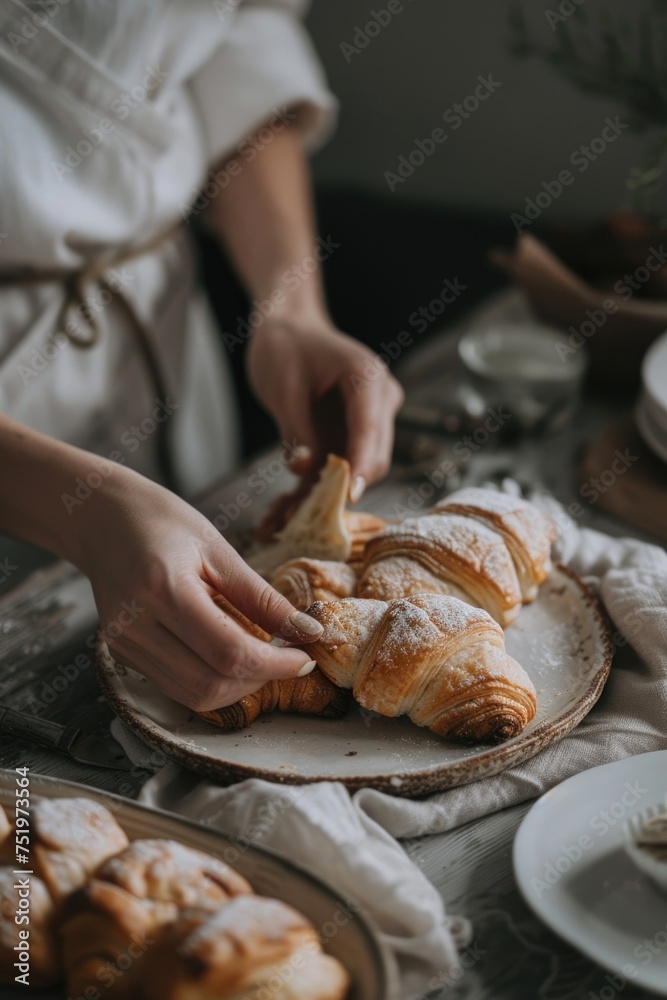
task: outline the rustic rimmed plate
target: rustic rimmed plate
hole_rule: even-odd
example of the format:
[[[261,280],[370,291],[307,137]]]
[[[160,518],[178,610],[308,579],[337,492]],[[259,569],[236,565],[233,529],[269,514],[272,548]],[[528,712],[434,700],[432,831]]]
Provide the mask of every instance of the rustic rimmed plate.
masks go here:
[[[248,729],[225,734],[160,693],[154,685],[137,672],[114,661],[103,643],[98,653],[98,671],[102,689],[115,712],[140,738],[182,765],[225,784],[254,776],[282,783],[308,783],[326,780],[340,781],[352,790],[369,786],[395,795],[418,797],[500,772],[528,759],[553,742],[561,739],[587,714],[598,699],[608,675],[613,656],[609,625],[593,592],[566,567],[557,566],[534,603],[525,607],[506,635],[507,651],[525,667],[538,692],[538,715],[521,735],[498,746],[458,746],[412,724],[408,719],[388,719],[354,706],[342,721],[275,713],[261,717]]]
[[[319,929],[331,924],[334,914],[340,911],[341,901],[332,889],[303,869],[268,849],[235,840],[219,832],[173,814],[139,805],[121,797],[86,785],[30,774],[30,793],[32,798],[88,797],[106,805],[131,840],[147,838],[168,838],[214,855],[229,863],[250,882],[257,893],[279,899],[297,908]],[[326,950],[342,962],[353,981],[348,1000],[398,1000],[398,981],[394,960],[381,943],[369,922],[362,914],[346,910],[347,921],[336,921],[337,931],[327,941]],[[0,768],[0,804],[11,810],[15,802],[16,774]],[[9,999],[26,993],[24,987],[14,993],[3,987],[2,997]],[[65,997],[63,990],[49,992],[47,997]]]

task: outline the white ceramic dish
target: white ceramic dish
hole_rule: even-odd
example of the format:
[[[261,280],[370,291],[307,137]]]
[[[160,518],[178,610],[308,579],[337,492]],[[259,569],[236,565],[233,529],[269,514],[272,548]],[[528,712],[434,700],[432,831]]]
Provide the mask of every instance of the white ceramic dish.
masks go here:
[[[642,366],[642,393],[636,410],[636,423],[641,435],[652,450],[667,462],[667,334],[663,334],[651,347],[644,358]]]
[[[87,786],[36,775],[30,775],[30,792],[32,797],[41,796],[52,798],[85,796],[100,802],[108,808],[131,840],[142,838],[168,838],[215,855],[227,861],[249,881],[258,893],[280,899],[302,911],[318,929],[330,923],[341,902],[332,889],[298,866],[267,849],[234,840],[216,831],[169,813],[146,808],[121,797]],[[338,930],[326,944],[326,950],[339,959],[349,971],[353,983],[348,1000],[398,1000],[398,980],[393,958],[380,943],[375,932],[362,915],[349,912],[347,922],[339,921]],[[0,769],[0,803],[8,809],[15,801],[16,775],[11,771]],[[3,987],[0,991],[3,1000],[25,995],[25,988],[13,992]],[[64,991],[51,991],[47,996],[60,999],[67,995]],[[228,850],[233,850],[233,862]]]
[[[594,596],[572,572],[557,566],[534,604],[525,607],[506,635],[507,649],[528,671],[538,691],[538,715],[521,735],[499,746],[463,746],[450,743],[404,719],[389,719],[367,712],[353,705],[346,718],[338,721],[276,713],[262,717],[248,729],[225,734],[166,697],[141,675],[113,661],[105,646],[98,661],[100,682],[108,701],[125,723],[148,743],[185,766],[220,781],[230,782],[254,776],[285,783],[305,783],[326,780],[338,780],[352,789],[368,786],[399,795],[416,797],[498,773],[525,760],[562,737],[587,714],[599,696],[608,675],[612,654],[608,624]]]
[[[641,436],[654,453],[667,462],[667,429],[663,429],[656,419],[655,408],[651,408],[649,397],[644,393],[640,399],[635,412],[635,421]]]
[[[667,806],[664,802],[648,808],[627,820],[624,825],[625,849],[639,870],[649,877],[662,892],[667,893],[667,857],[663,860],[659,860],[638,843],[638,839],[646,829],[646,823],[659,817],[664,821],[667,821]],[[664,848],[667,856],[667,841]]]
[[[520,891],[529,906],[555,932],[600,965],[635,985],[667,997],[667,899],[646,875],[639,872],[625,850],[625,822],[641,812],[664,802],[667,785],[667,750],[628,758],[582,772],[543,795],[526,816],[516,836],[513,853],[514,871]]]

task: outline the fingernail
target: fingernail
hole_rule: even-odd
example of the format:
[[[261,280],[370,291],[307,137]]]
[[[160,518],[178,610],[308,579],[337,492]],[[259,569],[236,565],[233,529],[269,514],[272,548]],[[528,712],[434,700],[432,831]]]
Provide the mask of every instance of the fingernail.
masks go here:
[[[317,665],[315,660],[311,660],[304,665],[301,669],[296,676],[300,678],[309,675],[314,669]]]
[[[354,504],[358,502],[365,490],[366,486],[366,482],[365,477],[361,475],[357,475],[350,486],[349,495],[350,502]]]
[[[290,615],[289,619],[293,626],[299,631],[307,635],[319,635],[323,630],[322,625],[306,613],[299,611],[295,611]]]
[[[288,645],[288,641],[280,637],[275,636],[270,639],[269,644],[279,647],[284,647]]]
[[[293,451],[290,460],[290,464],[295,462],[304,461],[310,458],[311,454],[311,449],[304,445],[297,445]]]

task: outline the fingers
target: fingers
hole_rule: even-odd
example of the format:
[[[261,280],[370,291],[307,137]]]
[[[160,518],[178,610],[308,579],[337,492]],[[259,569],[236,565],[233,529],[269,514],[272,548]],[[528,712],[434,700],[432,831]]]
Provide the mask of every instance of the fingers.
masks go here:
[[[262,577],[249,567],[237,553],[225,546],[217,550],[213,556],[215,562],[211,569],[212,581],[217,590],[224,596],[244,615],[271,635],[285,641],[303,644],[319,637],[323,631],[321,625],[309,616],[295,608],[289,601],[270,586]]]
[[[341,387],[346,407],[347,437],[347,455],[352,471],[352,486],[349,499],[354,503],[360,498],[366,485],[384,477],[389,470],[393,447],[395,415],[402,403],[404,394],[398,382],[386,372],[373,379],[355,383],[347,376]]]
[[[311,409],[311,399],[308,386],[299,383],[296,379],[292,382],[288,379],[283,391],[280,408],[274,409],[274,414],[278,415],[279,430],[283,441],[297,441],[299,446],[295,451],[290,464],[291,470],[297,475],[304,475],[312,470],[317,440]]]
[[[250,635],[215,604],[205,584],[197,580],[198,585],[184,587],[178,597],[178,615],[157,614],[158,620],[189,649],[218,674],[243,680],[263,681],[297,676],[310,659],[306,653],[299,649],[274,645]],[[233,586],[228,592],[233,596]],[[239,604],[234,596],[234,605]]]
[[[138,670],[158,687],[168,697],[196,711],[206,711],[227,706],[258,689],[265,683],[262,658],[249,653],[243,660],[230,653],[227,662],[230,671],[229,675],[217,672],[160,623],[154,621],[151,626],[143,630],[141,637],[123,637],[114,645],[113,654],[119,661]],[[268,644],[259,644],[269,648]]]

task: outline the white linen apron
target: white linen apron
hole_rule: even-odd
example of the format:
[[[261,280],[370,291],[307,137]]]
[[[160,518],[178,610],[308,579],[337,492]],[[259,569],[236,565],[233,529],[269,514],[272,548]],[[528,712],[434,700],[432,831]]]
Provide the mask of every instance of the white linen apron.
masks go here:
[[[274,115],[277,129],[290,108],[301,107],[298,122],[308,147],[320,143],[333,124],[335,106],[298,18],[304,6],[299,0],[118,0],[114,3],[89,0],[0,1],[0,409],[30,427],[127,464],[156,479],[164,478],[157,449],[161,428],[168,427],[172,463],[185,494],[192,494],[230,468],[237,454],[237,428],[231,381],[220,342],[197,283],[187,225],[178,226],[210,169],[228,155],[242,163],[250,154],[244,138]],[[89,312],[80,310],[75,278],[91,269],[100,276],[84,290]],[[138,325],[161,374],[160,393],[147,365]]]

